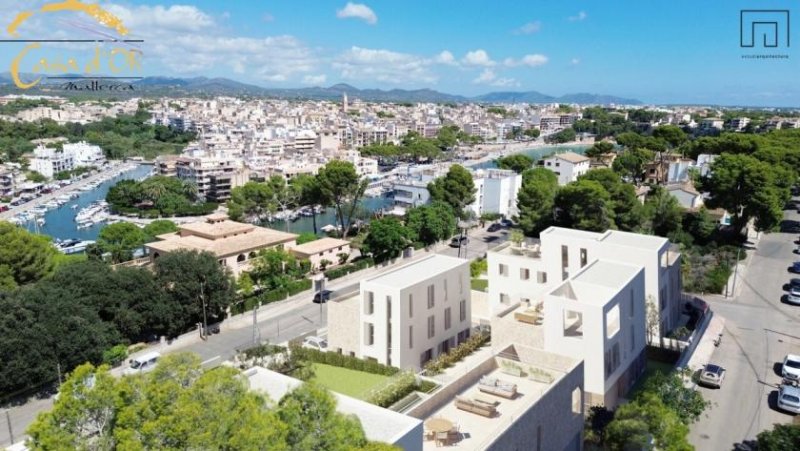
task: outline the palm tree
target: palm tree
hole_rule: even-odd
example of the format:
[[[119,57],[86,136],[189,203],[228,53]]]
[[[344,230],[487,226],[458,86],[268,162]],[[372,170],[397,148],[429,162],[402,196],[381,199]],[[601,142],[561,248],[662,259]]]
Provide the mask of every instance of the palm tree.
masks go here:
[[[189,201],[193,202],[197,200],[198,192],[198,188],[195,182],[189,181],[183,181],[181,189],[183,194]]]
[[[167,187],[162,183],[155,181],[149,181],[144,183],[142,188],[144,197],[153,202],[157,200],[162,196],[167,193]]]

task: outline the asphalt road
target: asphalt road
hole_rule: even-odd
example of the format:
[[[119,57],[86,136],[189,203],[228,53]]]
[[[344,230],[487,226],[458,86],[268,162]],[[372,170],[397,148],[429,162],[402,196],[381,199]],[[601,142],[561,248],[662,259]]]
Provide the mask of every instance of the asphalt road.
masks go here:
[[[782,360],[787,353],[800,353],[800,307],[785,303],[785,285],[794,275],[787,270],[791,263],[800,259],[800,255],[793,252],[798,235],[797,231],[762,235],[744,276],[739,278],[738,296],[728,300],[721,297],[707,299],[715,313],[726,319],[722,344],[716,350],[711,361],[727,369],[726,378],[720,390],[700,388],[705,398],[712,402],[712,406],[701,420],[691,426],[690,441],[698,450],[732,450],[735,444],[754,439],[759,432],[771,428],[774,423],[790,423],[794,417],[776,409],[777,388],[781,380],[780,373]],[[800,218],[795,210],[786,210],[785,224],[795,224]]]

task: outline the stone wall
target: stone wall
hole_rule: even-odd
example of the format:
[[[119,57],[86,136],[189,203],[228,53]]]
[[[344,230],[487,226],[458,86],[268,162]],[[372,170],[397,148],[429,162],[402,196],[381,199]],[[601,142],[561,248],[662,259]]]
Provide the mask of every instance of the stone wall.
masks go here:
[[[360,357],[360,337],[361,327],[359,311],[359,302],[358,295],[339,300],[333,300],[329,301],[327,306],[328,326],[328,349],[332,352],[338,352],[340,349],[342,354],[348,355],[352,352],[355,356]]]

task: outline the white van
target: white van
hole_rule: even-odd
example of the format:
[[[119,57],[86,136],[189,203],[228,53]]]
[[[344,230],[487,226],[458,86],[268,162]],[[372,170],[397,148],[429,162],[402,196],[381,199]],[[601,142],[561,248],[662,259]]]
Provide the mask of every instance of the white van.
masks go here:
[[[131,375],[144,373],[153,370],[161,356],[159,352],[150,352],[129,360],[130,366],[124,370],[123,375]]]

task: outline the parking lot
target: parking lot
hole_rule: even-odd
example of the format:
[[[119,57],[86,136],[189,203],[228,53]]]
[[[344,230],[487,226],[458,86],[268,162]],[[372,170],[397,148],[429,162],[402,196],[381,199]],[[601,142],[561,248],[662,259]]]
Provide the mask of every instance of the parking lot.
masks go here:
[[[788,270],[794,261],[800,260],[800,256],[795,252],[800,216],[795,209],[786,210],[782,232],[762,235],[754,251],[746,271],[738,280],[737,296],[727,300],[721,296],[706,296],[715,314],[726,318],[721,345],[716,349],[710,362],[727,368],[726,378],[721,389],[698,388],[712,404],[702,419],[691,426],[690,441],[698,450],[732,450],[735,444],[754,439],[759,432],[771,428],[776,423],[789,423],[794,417],[777,409],[777,390],[781,380],[781,363],[787,353],[800,354],[800,306],[785,303],[789,278],[800,276]]]

